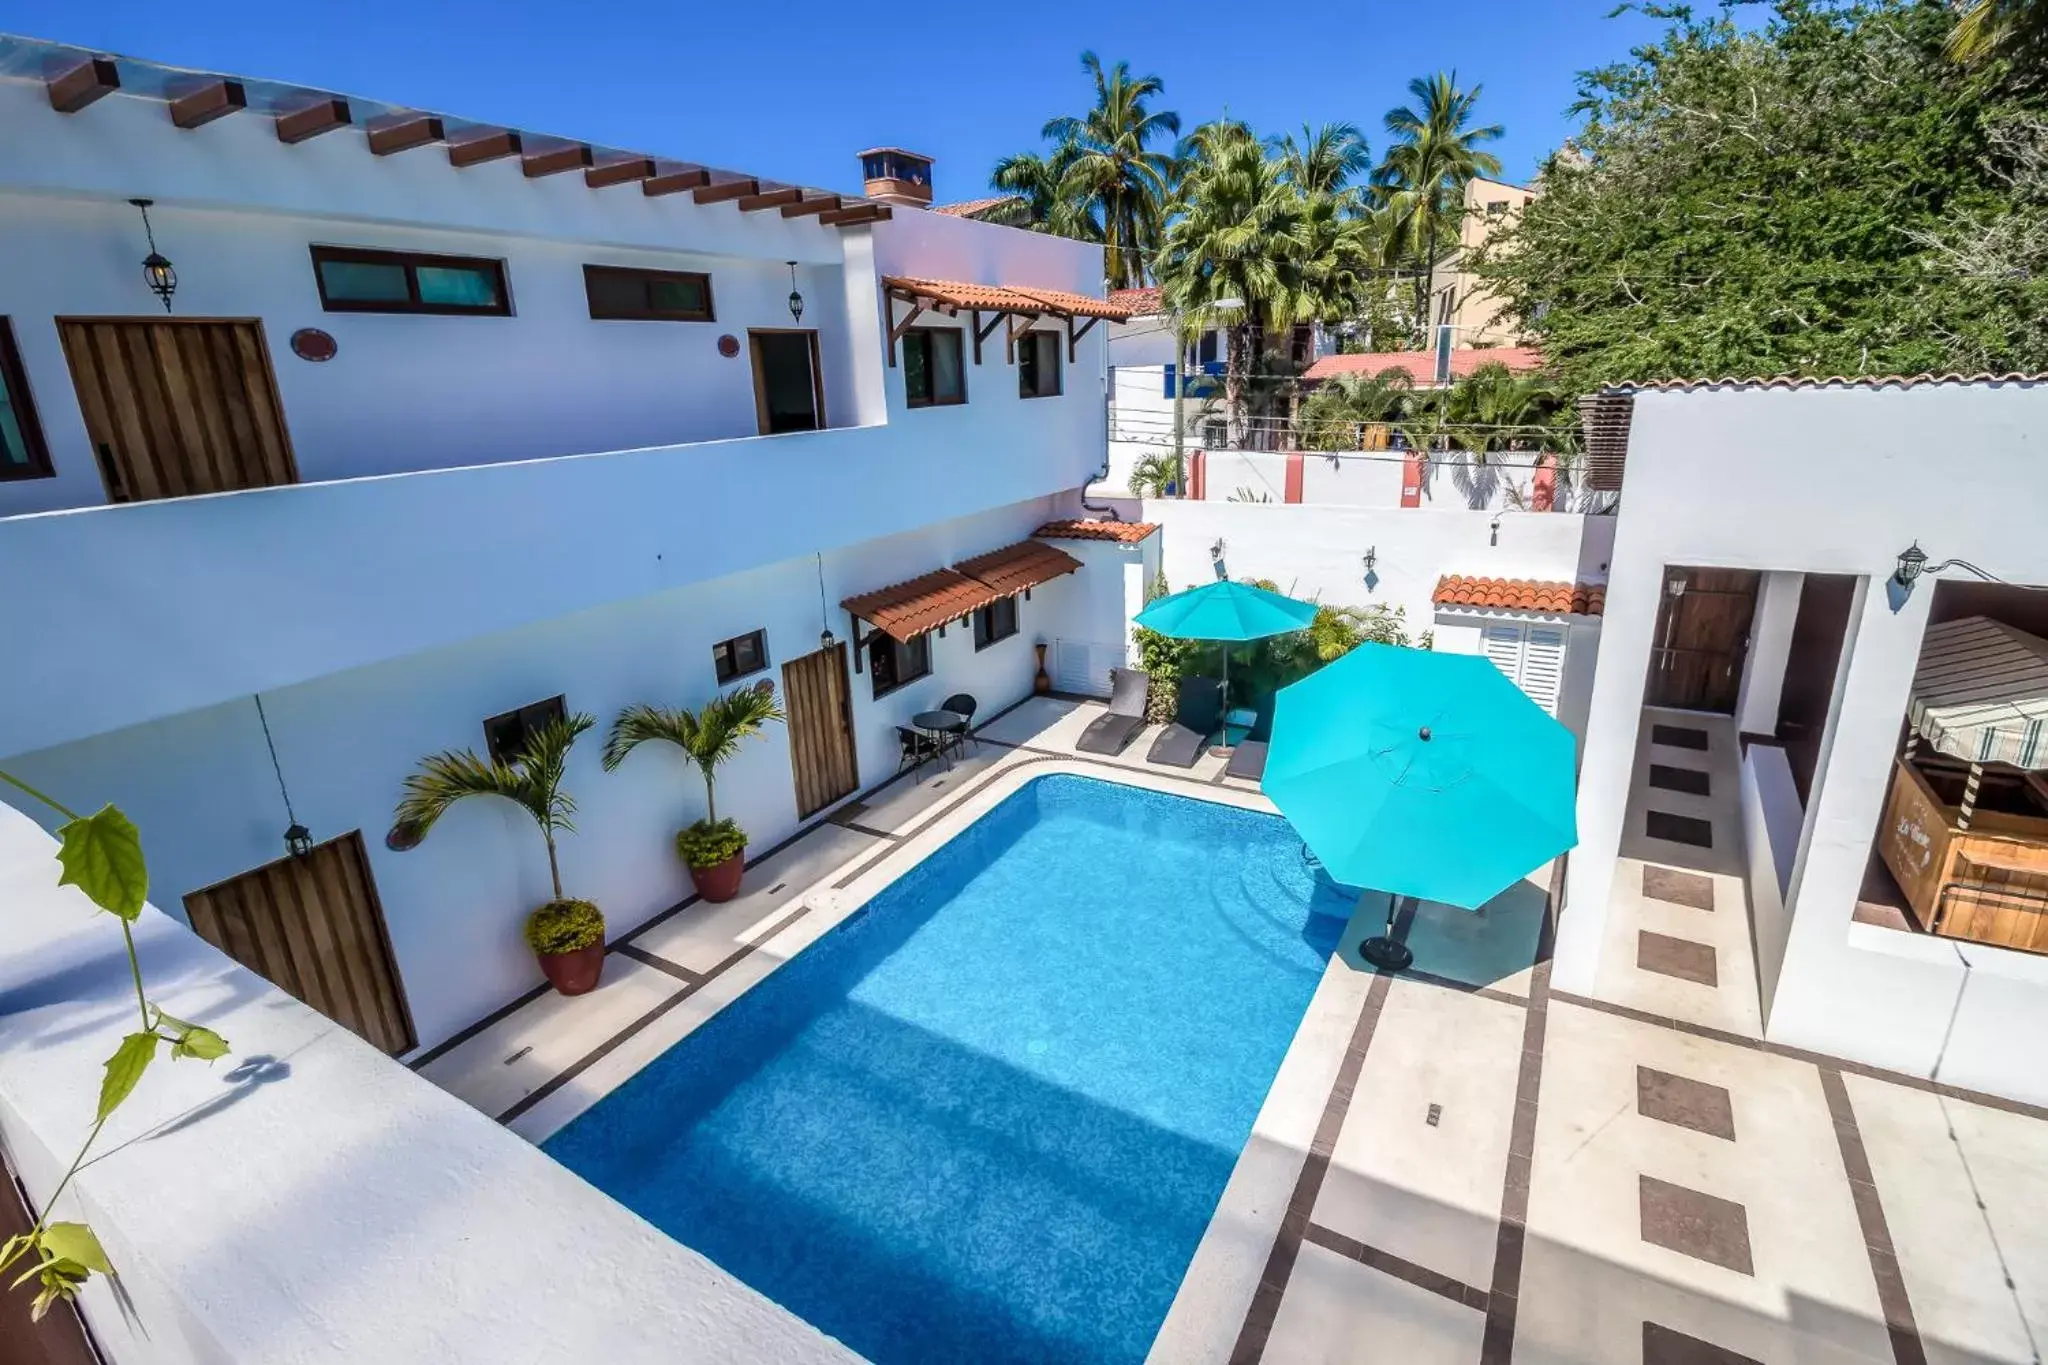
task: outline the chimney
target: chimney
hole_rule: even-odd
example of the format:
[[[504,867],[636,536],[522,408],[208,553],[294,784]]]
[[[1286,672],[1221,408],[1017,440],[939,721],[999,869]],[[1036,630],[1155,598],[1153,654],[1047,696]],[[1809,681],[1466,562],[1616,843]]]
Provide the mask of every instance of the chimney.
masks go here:
[[[887,204],[914,207],[929,207],[932,200],[932,161],[930,157],[900,148],[880,147],[860,152],[865,183],[864,192],[868,198]]]

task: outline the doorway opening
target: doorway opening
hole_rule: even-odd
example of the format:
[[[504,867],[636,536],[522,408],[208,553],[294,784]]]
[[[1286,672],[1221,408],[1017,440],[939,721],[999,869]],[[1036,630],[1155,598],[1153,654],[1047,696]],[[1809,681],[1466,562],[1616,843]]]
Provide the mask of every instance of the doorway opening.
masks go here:
[[[824,405],[817,333],[813,330],[757,329],[749,332],[758,421],[761,435],[817,430],[824,426]]]

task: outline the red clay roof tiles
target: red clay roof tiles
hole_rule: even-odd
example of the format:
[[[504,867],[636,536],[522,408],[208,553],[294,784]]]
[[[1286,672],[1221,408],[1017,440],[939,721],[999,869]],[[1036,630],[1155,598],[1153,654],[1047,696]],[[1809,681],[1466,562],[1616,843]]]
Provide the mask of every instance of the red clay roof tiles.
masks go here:
[[[1427,351],[1329,355],[1316,360],[1302,375],[1304,381],[1320,381],[1348,374],[1373,375],[1397,369],[1406,370],[1417,385],[1427,385],[1433,382],[1435,371],[1435,354]],[[1485,364],[1502,364],[1517,373],[1539,369],[1544,360],[1540,351],[1526,347],[1453,349],[1450,358],[1450,372],[1453,379],[1466,377]]]
[[[1132,544],[1142,541],[1158,530],[1158,525],[1153,523],[1092,520],[1051,521],[1038,528],[1033,534],[1039,538],[1110,541]]]
[[[914,277],[883,277],[883,284],[892,291],[951,307],[1034,314],[1050,313],[1060,315],[1125,320],[1131,315],[1127,308],[1108,299],[1034,286],[1009,286]]]
[[[1907,388],[1935,385],[1984,385],[2048,383],[2048,372],[1964,373],[1950,372],[1856,377],[1840,376],[1818,377],[1786,376],[1729,377],[1620,382],[1607,385],[1602,392],[1687,391],[1718,389],[1775,389],[1779,390],[1835,388]]]
[[[1037,540],[1027,540],[954,564],[954,570],[984,584],[999,595],[1009,596],[1079,570],[1082,563],[1066,552]]]
[[[988,585],[951,569],[941,568],[910,580],[844,600],[841,607],[896,639],[907,642],[924,633],[967,616],[1007,594],[995,592]]]
[[[1432,596],[1435,606],[1486,608],[1557,615],[1600,616],[1604,610],[1605,584],[1449,575],[1440,578]]]

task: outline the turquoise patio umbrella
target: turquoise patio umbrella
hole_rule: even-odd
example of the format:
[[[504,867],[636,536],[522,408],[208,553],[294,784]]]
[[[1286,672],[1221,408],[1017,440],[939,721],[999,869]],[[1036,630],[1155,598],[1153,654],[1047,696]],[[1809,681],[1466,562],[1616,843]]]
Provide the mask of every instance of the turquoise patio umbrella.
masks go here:
[[[1318,606],[1251,585],[1223,579],[1154,600],[1134,618],[1135,624],[1173,638],[1241,642],[1308,629],[1315,617]],[[1227,713],[1229,656],[1226,649],[1223,662],[1225,703]]]
[[[1481,655],[1446,654],[1379,644],[1362,644],[1339,660],[1279,692],[1262,786],[1336,882],[1476,910],[1515,881],[1575,845],[1575,737]],[[1373,964],[1399,971],[1413,960],[1405,946],[1383,934],[1361,946]]]

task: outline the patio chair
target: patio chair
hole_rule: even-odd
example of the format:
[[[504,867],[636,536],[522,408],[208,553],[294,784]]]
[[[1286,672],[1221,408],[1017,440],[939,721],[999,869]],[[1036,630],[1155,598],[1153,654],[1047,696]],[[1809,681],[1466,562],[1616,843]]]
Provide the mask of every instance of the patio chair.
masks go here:
[[[1270,695],[1261,701],[1251,728],[1232,750],[1226,770],[1228,776],[1257,782],[1262,778],[1267,756],[1276,697]]]
[[[955,737],[955,743],[964,755],[966,744],[973,742],[978,752],[978,740],[974,739],[972,732],[972,721],[978,704],[972,694],[952,694],[941,703],[941,709],[961,715],[966,722]]]
[[[1145,724],[1145,713],[1151,678],[1142,670],[1116,668],[1111,670],[1112,692],[1107,713],[1097,718],[1088,725],[1076,741],[1076,749],[1082,752],[1109,755],[1119,753]]]
[[[1211,737],[1221,725],[1224,712],[1223,694],[1224,684],[1220,678],[1195,677],[1181,679],[1176,717],[1154,741],[1147,756],[1148,762],[1185,768],[1193,766]]]
[[[904,771],[921,769],[923,763],[937,756],[939,752],[937,742],[933,737],[911,727],[897,726],[896,731],[899,738],[900,752],[898,776]]]

